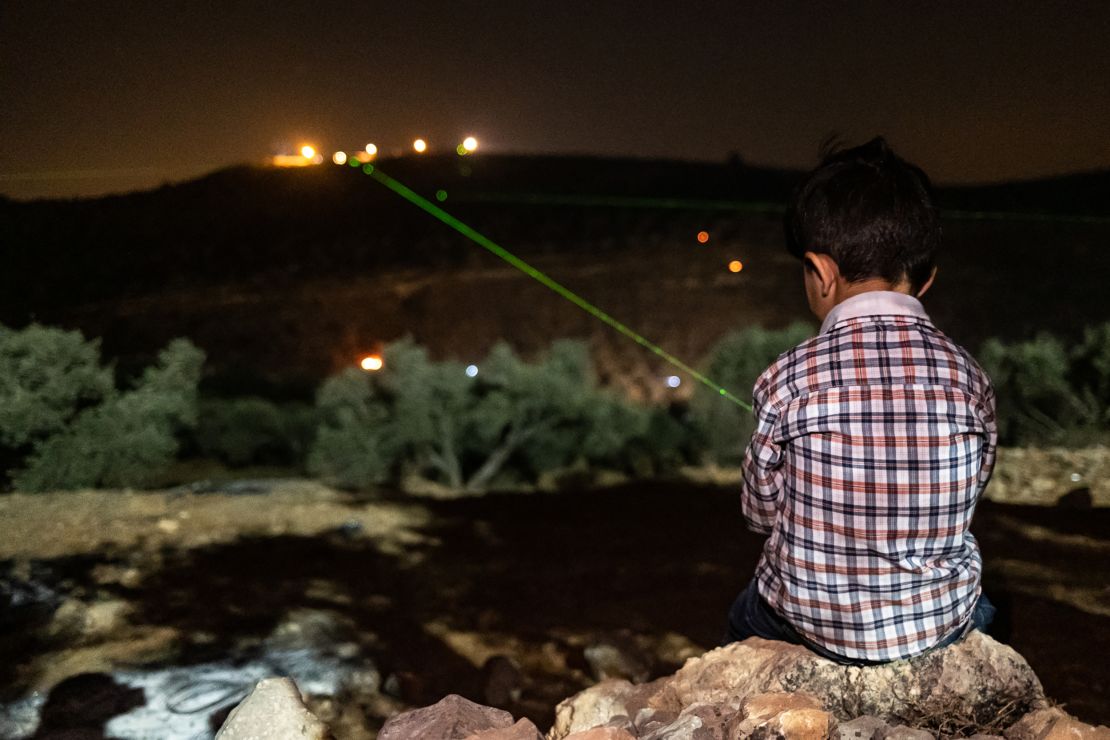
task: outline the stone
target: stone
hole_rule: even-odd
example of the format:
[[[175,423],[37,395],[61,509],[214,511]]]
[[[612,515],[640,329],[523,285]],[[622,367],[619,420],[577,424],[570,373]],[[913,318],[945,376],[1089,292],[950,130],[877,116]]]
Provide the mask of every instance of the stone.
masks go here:
[[[889,727],[887,723],[876,717],[865,715],[839,724],[832,740],[882,740]]]
[[[883,737],[883,740],[935,740],[936,736],[935,734],[919,728],[914,728],[904,725],[898,725],[887,730]]]
[[[379,733],[378,740],[463,740],[469,736],[488,730],[512,728],[514,722],[512,715],[505,711],[478,704],[452,693],[433,705],[408,711],[394,717],[387,721]]]
[[[803,693],[774,692],[747,697],[741,704],[740,713],[743,719],[736,727],[742,736],[781,737],[791,740],[825,740],[836,726],[835,718],[823,709],[816,697]]]
[[[616,715],[634,717],[643,706],[680,714],[686,706],[703,703],[738,710],[746,698],[765,693],[806,693],[815,697],[819,709],[844,722],[867,714],[888,723],[929,726],[929,722],[945,722],[952,733],[994,728],[991,723],[1047,706],[1043,690],[1035,674],[1020,655],[977,630],[951,646],[906,660],[871,667],[840,666],[800,646],[754,638],[720,648],[688,661],[677,673],[637,687],[626,681],[605,681],[560,703],[549,739],[558,740],[572,733],[603,725]]]
[[[508,656],[502,655],[495,655],[487,659],[482,667],[483,695],[487,704],[495,706],[503,706],[519,700],[522,694],[525,679],[522,670],[515,660]]]
[[[543,740],[542,736],[538,729],[530,720],[520,719],[510,727],[486,730],[467,736],[465,740]]]
[[[613,637],[601,639],[585,648],[584,656],[591,669],[595,679],[600,681],[615,678],[628,680],[634,683],[641,683],[647,680],[650,674],[650,665],[631,640]]]
[[[708,704],[696,704],[686,707],[680,715],[669,723],[640,735],[640,740],[718,740],[737,736],[737,728],[740,718],[739,713],[725,708]]]
[[[296,684],[289,678],[268,678],[258,682],[252,691],[230,714],[216,735],[216,740],[333,740],[329,728],[306,708]]]
[[[1027,714],[1005,731],[1004,735],[1007,740],[1110,740],[1110,728],[1103,726],[1093,726],[1082,722],[1057,707],[1037,710]]]
[[[637,738],[626,730],[612,727],[598,727],[592,729],[574,733],[566,737],[565,740],[637,740]]]

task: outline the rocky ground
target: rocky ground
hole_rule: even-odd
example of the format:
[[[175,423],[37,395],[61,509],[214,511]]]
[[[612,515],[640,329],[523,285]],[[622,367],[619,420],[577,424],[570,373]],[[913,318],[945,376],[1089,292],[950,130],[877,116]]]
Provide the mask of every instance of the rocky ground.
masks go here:
[[[688,658],[716,645],[725,609],[751,574],[762,540],[744,530],[732,487],[676,481],[632,484],[614,488],[437,500],[384,492],[353,495],[298,481],[253,481],[153,493],[111,492],[0,496],[0,737],[206,737],[258,678],[279,673],[295,677],[311,708],[343,738],[371,737],[397,711],[457,693],[550,728],[557,703],[607,677],[644,681],[673,672]],[[974,523],[986,560],[985,588],[1001,610],[992,634],[1021,652],[1040,678],[1048,696],[1088,723],[1110,722],[1110,577],[1110,509],[1100,507],[1101,493],[1077,485],[1054,507],[983,502]]]

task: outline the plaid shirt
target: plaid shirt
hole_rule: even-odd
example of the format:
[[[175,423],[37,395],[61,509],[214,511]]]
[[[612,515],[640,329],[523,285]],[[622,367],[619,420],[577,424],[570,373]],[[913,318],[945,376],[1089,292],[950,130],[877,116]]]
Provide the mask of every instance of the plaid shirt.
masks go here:
[[[968,530],[976,503],[993,469],[996,445],[993,390],[986,375],[967,353],[935,328],[916,298],[893,292],[870,292],[850,298],[833,309],[818,335],[784,354],[760,376],[753,393],[758,425],[743,460],[742,509],[751,529],[769,535],[755,573],[760,594],[807,639],[843,657],[876,661],[892,660],[922,653],[954,632],[966,628],[980,592],[981,559],[978,544]]]

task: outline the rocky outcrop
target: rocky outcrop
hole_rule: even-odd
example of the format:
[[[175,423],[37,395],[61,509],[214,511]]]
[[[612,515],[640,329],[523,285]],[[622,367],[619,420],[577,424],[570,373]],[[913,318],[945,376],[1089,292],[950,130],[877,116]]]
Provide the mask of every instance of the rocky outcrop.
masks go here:
[[[1008,719],[1012,722],[1026,712],[1046,706],[1043,690],[1031,668],[1015,651],[976,631],[954,645],[910,660],[865,668],[842,666],[822,658],[800,646],[754,638],[719,649],[688,661],[677,673],[649,684],[634,685],[625,681],[605,681],[559,704],[551,737],[558,740],[580,730],[611,723],[620,717],[634,733],[644,731],[646,722],[675,719],[694,704],[724,708],[735,716],[757,695],[801,693],[815,698],[818,708],[845,722],[868,714],[890,725],[902,724],[953,731],[998,725]]]
[[[387,721],[378,736],[378,740],[414,740],[418,738],[425,740],[540,740],[541,736],[534,724],[527,720],[514,723],[512,715],[505,711],[477,704],[457,695],[448,695],[437,704],[403,713]]]

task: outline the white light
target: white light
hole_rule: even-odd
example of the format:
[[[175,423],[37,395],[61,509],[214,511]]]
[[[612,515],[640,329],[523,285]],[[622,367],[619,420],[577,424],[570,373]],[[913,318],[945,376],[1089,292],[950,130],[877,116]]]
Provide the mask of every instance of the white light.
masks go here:
[[[472,378],[478,376],[478,366],[471,364],[466,367],[465,372],[467,376]]]
[[[332,161],[338,165],[342,165],[346,163],[347,159],[347,154],[342,151],[338,151],[333,154]]]
[[[365,147],[365,151],[369,156],[375,156],[378,152],[378,147],[373,143],[368,143]]]
[[[316,156],[316,152],[315,148],[310,145],[305,145],[301,147],[300,152],[303,157],[308,160],[312,160]]]
[[[666,382],[668,387],[673,388],[677,388],[681,383],[680,376],[672,375],[667,378]]]
[[[1072,473],[1070,477],[1071,481],[1074,482],[1078,482],[1081,480],[1082,476],[1078,473]]]
[[[413,149],[418,153],[422,153],[426,151],[427,147],[427,143],[422,139],[417,138],[413,143]]]
[[[463,149],[468,152],[474,152],[478,147],[478,142],[476,138],[472,136],[467,136],[462,143]]]

